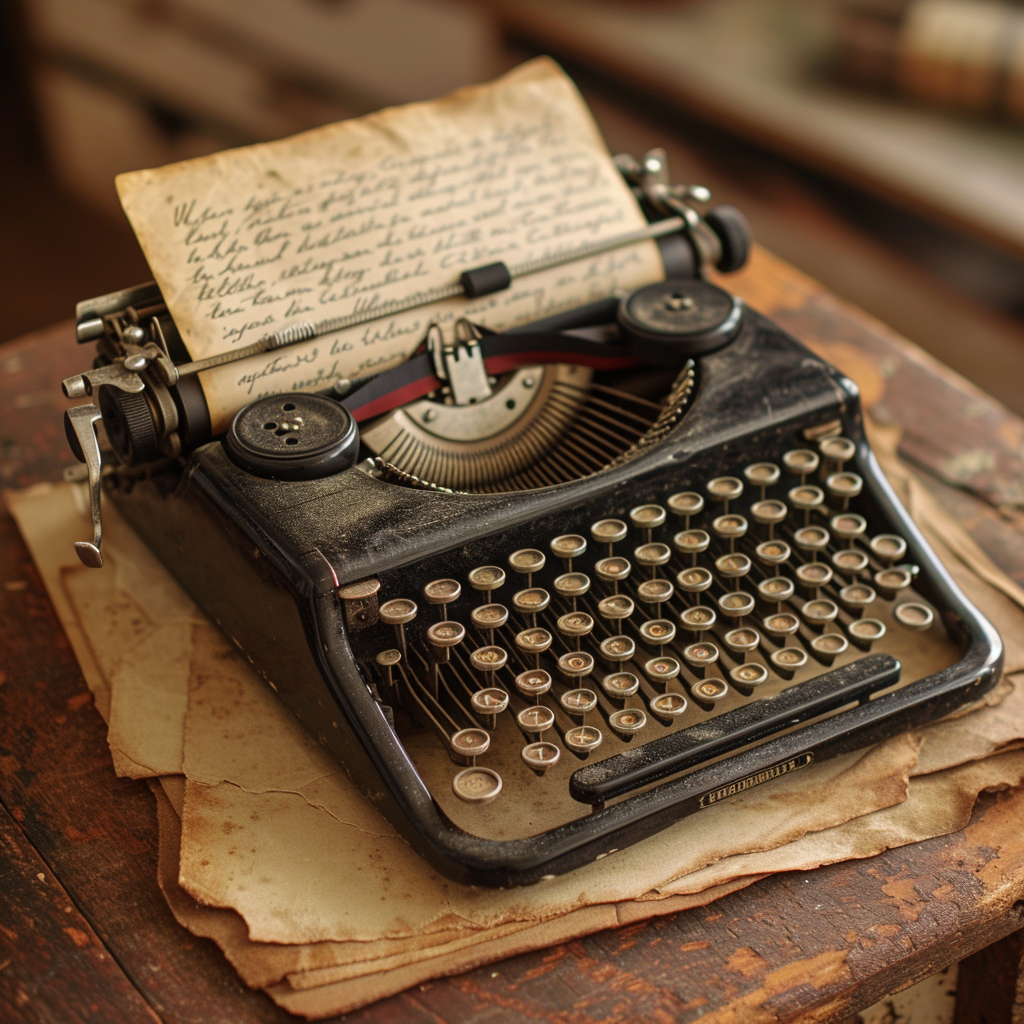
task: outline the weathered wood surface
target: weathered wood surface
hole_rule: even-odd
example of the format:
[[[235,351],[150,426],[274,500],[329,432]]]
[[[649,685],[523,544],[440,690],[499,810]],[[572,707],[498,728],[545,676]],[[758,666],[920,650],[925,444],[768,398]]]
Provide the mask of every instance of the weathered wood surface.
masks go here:
[[[818,871],[777,876],[704,908],[578,941],[419,987],[345,1018],[365,1022],[626,1021],[847,1021],[855,1011],[1024,927],[1024,791],[982,798],[970,826],[961,833]],[[19,830],[2,855],[2,879],[19,870],[18,850],[33,850],[66,893],[89,949],[49,942],[17,945],[17,981],[6,988],[0,969],[0,1019],[22,1021],[62,1020],[60,1006],[102,999],[109,1020],[145,1020],[146,1006],[164,1022],[289,1020],[259,993],[247,992],[212,943],[192,937],[174,922],[156,886],[156,813],[145,785],[114,778],[99,716],[12,520],[5,513],[0,519],[0,800]],[[1024,541],[1019,535],[1024,424],[870,320],[842,305],[790,269],[761,253],[733,285],[745,298],[826,355],[862,363],[866,402],[878,417],[904,425],[904,449],[988,553],[1024,584]],[[0,349],[0,483],[13,487],[56,477],[71,460],[62,435],[59,379],[85,366],[89,354],[72,343],[70,325],[60,325]],[[35,933],[57,937],[68,924],[60,899],[31,904]],[[0,928],[28,912],[0,886]]]

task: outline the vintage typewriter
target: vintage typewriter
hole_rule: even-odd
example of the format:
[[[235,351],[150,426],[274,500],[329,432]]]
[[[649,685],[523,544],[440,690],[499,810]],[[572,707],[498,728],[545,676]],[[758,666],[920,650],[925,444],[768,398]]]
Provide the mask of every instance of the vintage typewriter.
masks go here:
[[[78,305],[79,340],[97,343],[95,369],[64,382],[69,398],[97,392],[99,403],[74,406],[67,416],[68,439],[89,470],[95,536],[77,547],[86,564],[101,565],[101,489],[310,730],[430,863],[456,879],[491,886],[527,884],[599,858],[748,788],[961,709],[995,685],[1003,655],[999,637],[956,587],[888,487],[866,443],[855,384],[705,276],[705,269],[737,270],[746,258],[749,234],[737,210],[707,207],[707,190],[670,185],[662,152],[616,160],[659,239],[666,281],[502,334],[463,320],[452,335],[432,327],[419,352],[398,368],[318,394],[272,394],[242,408],[223,437],[210,437],[210,420],[160,291],[152,283]],[[508,268],[498,263],[465,272],[458,286],[471,295],[507,285]]]

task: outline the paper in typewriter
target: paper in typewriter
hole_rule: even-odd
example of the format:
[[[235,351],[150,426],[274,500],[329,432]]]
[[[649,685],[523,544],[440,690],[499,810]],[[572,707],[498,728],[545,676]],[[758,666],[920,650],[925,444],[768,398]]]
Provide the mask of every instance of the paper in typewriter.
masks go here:
[[[492,83],[460,90],[438,101],[394,108],[282,139],[118,177],[120,199],[192,358],[199,359],[251,344],[265,334],[297,323],[359,312],[457,281],[461,271],[501,260],[512,263],[553,255],[645,225],[644,217],[613,164],[591,116],[573,83],[551,60],[539,57]],[[443,325],[463,315],[499,330],[650,283],[663,275],[655,243],[649,242],[518,279],[510,289],[478,300],[452,299],[202,373],[201,378],[217,432],[241,406],[267,393],[326,388],[339,378],[365,376],[404,360],[419,344],[432,320]]]

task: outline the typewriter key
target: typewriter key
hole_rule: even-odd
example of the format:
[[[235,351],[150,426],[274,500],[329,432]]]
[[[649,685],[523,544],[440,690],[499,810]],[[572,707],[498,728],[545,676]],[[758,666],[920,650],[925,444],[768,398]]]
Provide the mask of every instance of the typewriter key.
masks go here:
[[[713,581],[713,577],[710,571],[704,568],[688,568],[680,571],[677,575],[676,580],[681,590],[695,595],[694,601],[698,607],[700,604],[700,594],[709,589]]]
[[[855,442],[843,437],[834,437],[821,440],[818,446],[821,455],[827,462],[835,464],[837,470],[841,472],[843,464],[854,457],[856,450]]]
[[[480,566],[470,570],[468,577],[469,583],[474,590],[485,593],[485,599],[488,605],[491,601],[491,595],[493,591],[500,588],[505,582],[506,574],[500,567],[492,566]]]
[[[649,702],[649,708],[654,715],[666,724],[670,724],[684,714],[688,706],[685,696],[676,692],[669,692],[655,696]]]
[[[475,713],[484,717],[488,729],[492,730],[496,729],[497,715],[508,709],[509,701],[509,695],[505,690],[495,687],[490,687],[474,692],[471,698],[471,707]]]
[[[832,569],[824,562],[813,561],[796,567],[795,572],[798,582],[806,594],[813,597],[819,597],[820,588],[826,586],[831,582],[833,575]]]
[[[806,652],[796,647],[785,647],[772,653],[770,657],[770,661],[778,673],[787,680],[792,678],[796,672],[807,664],[808,656]]]
[[[400,598],[388,601],[381,605],[378,611],[378,615],[381,621],[395,627],[396,634],[403,656],[407,657],[407,648],[404,627],[415,618],[418,610],[416,603],[408,599]]]
[[[626,537],[628,530],[627,525],[620,520],[614,519],[598,520],[590,526],[591,535],[595,542],[608,544],[608,555],[612,556],[614,544],[620,542]]]
[[[564,736],[564,742],[566,747],[579,757],[584,758],[598,748],[603,740],[603,735],[600,729],[594,726],[586,725],[579,725],[567,730]]]
[[[838,613],[838,607],[831,600],[817,599],[806,602],[801,610],[804,620],[813,628],[820,631],[830,622],[834,621]]]
[[[863,618],[851,622],[847,627],[847,631],[853,643],[858,647],[864,650],[870,650],[873,643],[883,638],[886,632],[886,627],[880,620],[869,618]]]
[[[717,537],[728,540],[730,553],[735,551],[735,542],[746,534],[748,529],[748,523],[744,516],[736,514],[726,514],[713,519],[712,528]]]
[[[511,568],[520,575],[527,575],[527,588],[532,588],[532,580],[533,574],[541,571],[546,563],[546,558],[541,551],[534,549],[521,549],[512,553],[508,558],[508,562]]]
[[[536,626],[536,616],[547,608],[550,603],[550,596],[547,591],[542,588],[532,588],[516,592],[513,596],[513,604],[516,610],[521,614],[530,616],[532,625]]]
[[[924,604],[913,602],[905,602],[895,607],[893,613],[895,618],[901,625],[914,630],[923,631],[929,629],[934,621],[934,612]]]
[[[788,508],[784,502],[772,499],[755,502],[751,507],[751,515],[756,523],[768,526],[768,539],[773,541],[775,527],[786,520],[788,513]]]
[[[683,658],[692,671],[696,674],[698,679],[704,679],[707,668],[719,660],[719,648],[712,642],[700,641],[684,647]]]
[[[545,629],[537,627],[532,627],[518,633],[515,638],[516,647],[525,655],[533,655],[535,659],[535,666],[539,668],[541,654],[549,649],[553,641],[552,635]]]
[[[629,576],[631,569],[631,563],[626,559],[620,556],[611,556],[597,561],[594,570],[599,579],[612,582],[614,593],[618,594],[618,583]]]
[[[850,499],[857,497],[863,489],[863,479],[855,473],[846,472],[833,474],[827,477],[825,482],[828,492],[839,501],[843,511],[847,510]]]
[[[676,627],[670,620],[664,619],[646,620],[641,626],[639,632],[645,643],[659,648],[659,653],[665,644],[671,643],[676,633]]]
[[[508,653],[501,646],[487,646],[474,650],[470,655],[470,663],[475,670],[486,674],[489,687],[495,687],[495,673],[505,666],[508,660]]]
[[[844,653],[849,648],[849,643],[846,638],[839,633],[824,633],[812,639],[810,644],[812,652],[820,662],[827,666],[831,665],[836,657]]]
[[[645,542],[650,543],[652,539],[652,534],[654,529],[661,526],[666,521],[666,511],[662,506],[653,504],[639,506],[632,509],[629,514],[630,521],[635,528],[644,530]]]
[[[643,667],[645,676],[653,682],[667,683],[680,675],[681,665],[677,659],[667,656],[661,656],[647,661]]]
[[[901,567],[895,567],[882,570],[874,574],[874,582],[879,594],[886,600],[893,601],[899,592],[909,587],[912,582],[912,575],[908,569]]]
[[[538,741],[524,746],[521,751],[521,756],[525,764],[537,774],[542,775],[545,771],[558,763],[561,752],[559,747],[552,743],[545,741]]]
[[[577,607],[577,600],[589,591],[591,581],[585,574],[577,572],[570,572],[556,578],[553,585],[556,593],[562,598],[571,600],[573,612]]]
[[[474,765],[476,757],[481,756],[489,750],[490,738],[488,731],[478,728],[467,728],[458,731],[450,737],[449,743],[452,754],[457,763],[463,764]]]
[[[433,674],[434,696],[437,696],[440,673],[440,664],[450,662],[450,649],[462,642],[465,636],[465,628],[458,622],[444,620],[430,626],[427,631],[426,636],[427,643],[433,648]]]
[[[727,649],[742,663],[745,659],[746,655],[756,651],[760,643],[760,635],[755,629],[744,627],[728,631],[723,638],[723,642]]]
[[[594,621],[590,615],[584,612],[576,611],[561,615],[557,620],[556,627],[562,635],[575,641],[577,651],[579,650],[582,639],[593,631]]]
[[[740,580],[750,572],[752,565],[750,558],[746,555],[741,553],[733,553],[720,556],[715,562],[715,568],[724,579],[734,579],[734,589],[739,589]]]
[[[765,617],[762,621],[763,628],[777,643],[784,642],[786,638],[797,633],[800,625],[799,619],[791,613],[778,613]]]
[[[592,673],[595,665],[594,657],[590,653],[576,650],[565,654],[559,657],[558,662],[559,670],[570,679],[581,679]]]
[[[697,704],[707,711],[712,710],[716,702],[727,696],[729,689],[724,679],[710,678],[702,681],[690,684],[690,693]]]
[[[863,552],[849,549],[843,549],[833,553],[831,560],[835,569],[851,578],[855,577],[868,567],[868,558]]]
[[[549,691],[552,685],[551,675],[547,671],[539,669],[532,669],[519,674],[515,680],[516,689],[522,696],[539,701],[540,696]]]
[[[812,561],[817,559],[818,555],[826,550],[830,540],[830,534],[826,528],[814,525],[802,527],[794,531],[793,538],[794,543],[798,549],[810,554]]]
[[[634,557],[637,563],[649,568],[651,578],[656,580],[658,567],[667,563],[671,557],[671,549],[663,543],[652,542],[643,544],[634,550]]]
[[[597,695],[593,690],[582,688],[567,690],[560,696],[560,704],[567,713],[581,719],[597,707]]]
[[[759,488],[761,502],[765,501],[767,488],[778,483],[781,477],[781,471],[775,463],[762,462],[749,465],[743,469],[743,474],[748,483]]]
[[[488,634],[488,642],[493,646],[495,630],[499,629],[507,623],[509,615],[507,608],[500,604],[487,604],[471,609],[471,622],[477,629]]]
[[[621,671],[606,675],[601,682],[601,687],[609,698],[616,700],[623,701],[629,697],[634,695],[639,691],[640,682],[637,676],[629,672]]]
[[[718,477],[707,482],[706,489],[711,499],[723,503],[723,514],[728,514],[730,502],[739,499],[743,492],[743,482],[737,477]]]
[[[698,605],[685,609],[680,616],[680,624],[685,631],[697,633],[699,639],[704,632],[711,629],[714,625],[717,618],[715,610],[711,607]]]
[[[847,541],[847,547],[852,548],[854,543],[854,539],[864,534],[867,527],[867,521],[862,515],[845,512],[833,517],[830,522],[831,531],[839,538]]]
[[[691,517],[700,514],[704,507],[704,499],[698,492],[680,492],[670,496],[666,503],[669,509],[683,520],[684,530],[689,530]]]
[[[738,624],[742,625],[742,619],[753,612],[755,604],[754,598],[750,594],[740,591],[736,591],[725,594],[718,599],[718,606],[726,617],[738,619]]]
[[[624,663],[632,659],[635,654],[635,643],[630,637],[623,635],[607,637],[599,644],[599,650],[602,657],[614,664]]]
[[[550,543],[550,548],[554,556],[565,560],[567,571],[572,572],[572,559],[580,557],[587,551],[587,541],[580,535],[563,535],[553,539]]]
[[[502,787],[502,780],[499,774],[492,769],[480,767],[469,767],[458,773],[454,778],[452,784],[453,792],[458,798],[471,803],[483,803],[492,800],[500,794]]]
[[[873,554],[888,567],[905,556],[907,549],[906,541],[897,535],[891,534],[880,534],[870,539],[869,546]]]
[[[626,619],[633,614],[635,607],[634,602],[628,596],[616,594],[601,600],[598,605],[598,613],[601,617],[615,621]]]
[[[729,673],[730,680],[736,689],[745,696],[750,696],[757,687],[765,683],[769,679],[769,674],[765,666],[752,663],[736,665]]]
[[[456,580],[450,579],[433,580],[423,587],[423,593],[426,600],[431,605],[440,606],[440,612],[442,620],[446,618],[446,608],[448,604],[457,600],[461,594],[461,586]]]
[[[839,601],[849,613],[859,617],[867,606],[874,602],[876,594],[873,588],[865,584],[854,583],[843,587],[839,592]]]
[[[527,734],[540,736],[554,725],[555,719],[554,711],[543,705],[535,704],[520,711],[517,716],[517,721],[519,725]]]
[[[824,492],[817,486],[803,485],[793,488],[789,491],[787,497],[791,506],[804,512],[804,526],[809,525],[811,512],[819,508],[824,504],[825,498]]]
[[[659,605],[668,601],[673,597],[675,589],[671,581],[659,578],[641,582],[637,587],[637,595],[640,600],[648,604]]]
[[[631,708],[624,708],[614,712],[608,717],[609,724],[622,738],[629,740],[647,725],[647,717],[643,709]]]
[[[808,476],[816,472],[820,464],[820,459],[817,453],[808,449],[799,449],[786,452],[783,457],[783,464],[789,473],[800,477],[800,484],[804,485]]]
[[[763,563],[772,566],[784,564],[791,556],[791,550],[788,544],[784,541],[772,539],[758,544],[755,550],[755,556]]]
[[[769,603],[775,603],[777,613],[781,613],[783,602],[787,601],[793,596],[795,589],[793,582],[786,577],[776,576],[761,581],[758,585],[758,595],[765,601]]]
[[[401,660],[402,656],[400,650],[389,649],[380,652],[376,655],[375,660],[376,664],[385,669],[386,673],[388,688],[393,691],[394,687],[393,669]]]
[[[696,567],[697,555],[706,551],[710,544],[710,537],[705,530],[689,529],[675,534],[672,543],[680,553],[691,555],[691,565]]]

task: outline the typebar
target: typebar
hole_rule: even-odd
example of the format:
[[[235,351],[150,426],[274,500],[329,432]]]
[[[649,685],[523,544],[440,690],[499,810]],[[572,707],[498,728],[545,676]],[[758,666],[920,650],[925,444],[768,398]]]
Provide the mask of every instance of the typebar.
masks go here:
[[[889,654],[874,653],[751,704],[746,705],[675,733],[661,737],[633,750],[617,754],[600,762],[580,768],[570,777],[570,792],[573,798],[583,803],[598,804],[702,763],[839,708],[848,703],[863,700],[871,694],[896,684],[900,680],[901,664]]]

